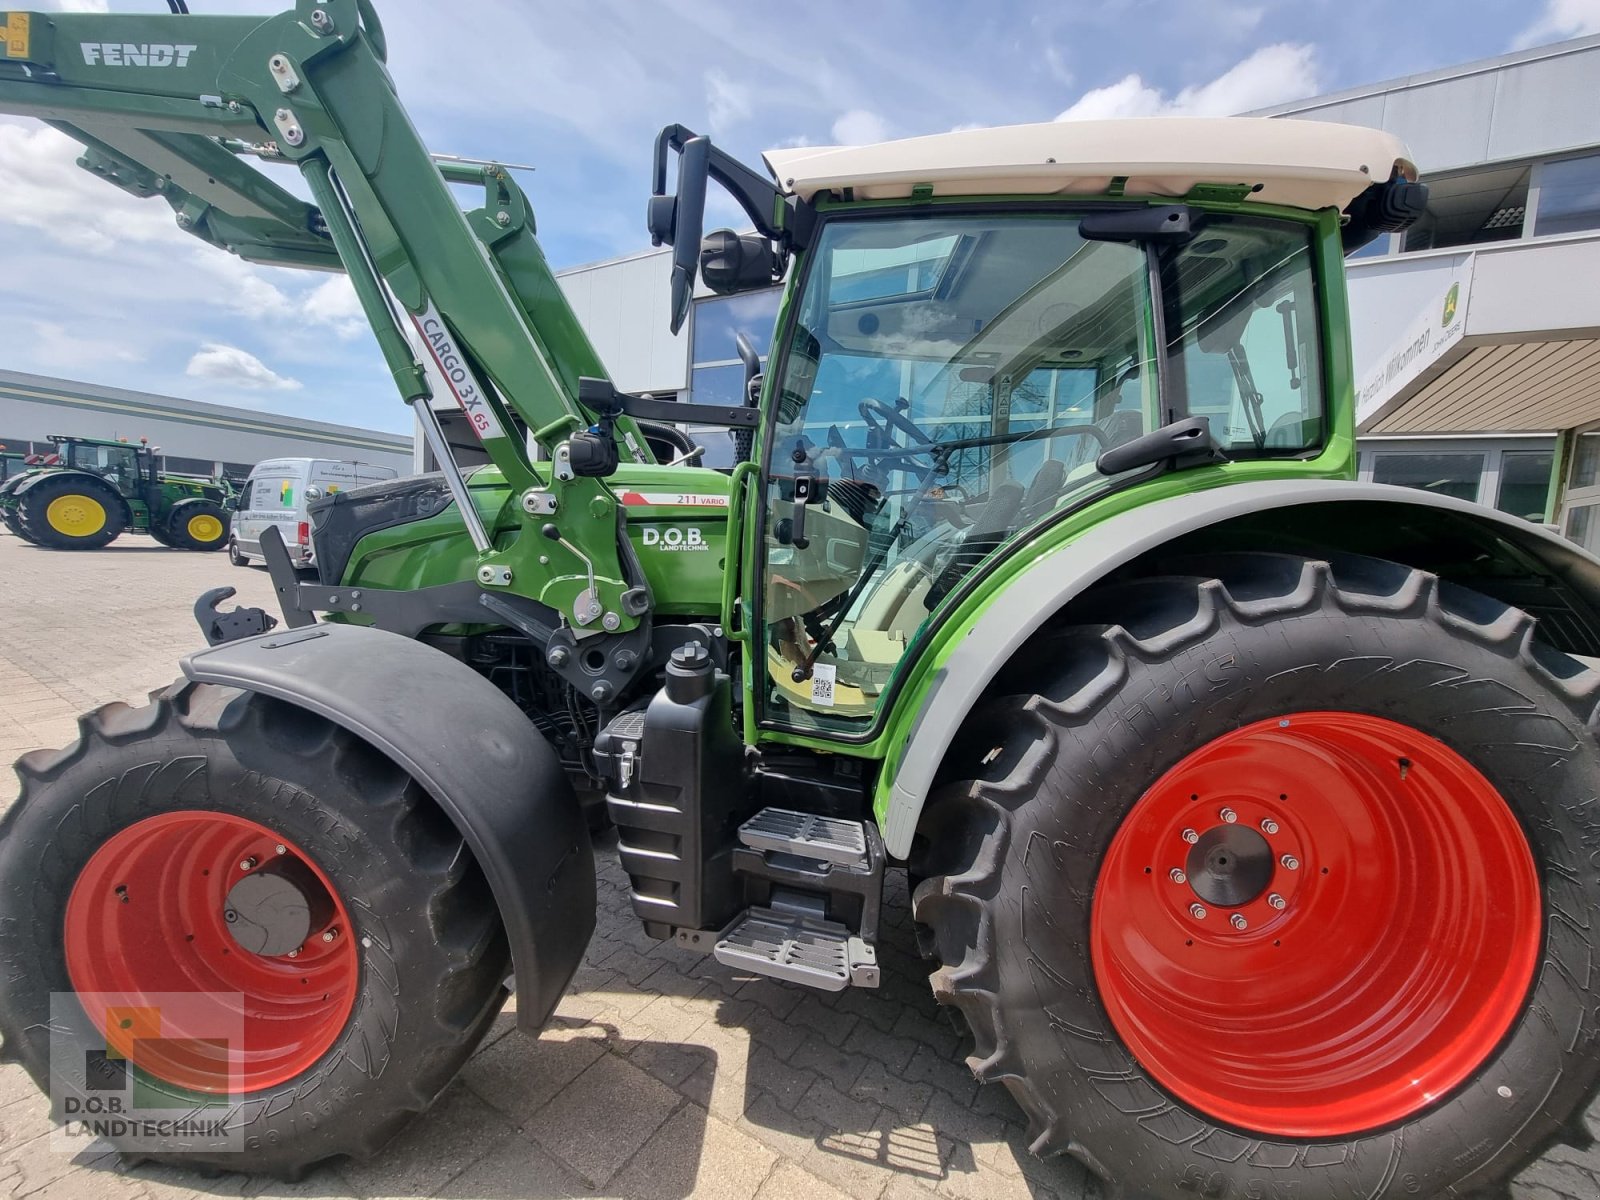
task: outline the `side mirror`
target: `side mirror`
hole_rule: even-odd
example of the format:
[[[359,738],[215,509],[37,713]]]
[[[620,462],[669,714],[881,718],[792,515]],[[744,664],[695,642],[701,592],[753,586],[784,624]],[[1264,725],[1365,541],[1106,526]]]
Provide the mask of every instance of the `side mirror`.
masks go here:
[[[724,295],[770,286],[782,270],[780,258],[769,240],[758,234],[739,234],[727,229],[713,231],[703,239],[700,251],[700,269],[706,284],[712,291]]]
[[[699,259],[705,200],[709,174],[710,142],[707,137],[693,137],[684,142],[679,156],[676,193],[670,204],[670,235],[662,238],[673,246],[670,311],[671,315],[670,329],[674,335],[680,331],[689,313]],[[663,197],[652,198],[649,216],[653,236],[662,236],[666,231],[668,208]]]

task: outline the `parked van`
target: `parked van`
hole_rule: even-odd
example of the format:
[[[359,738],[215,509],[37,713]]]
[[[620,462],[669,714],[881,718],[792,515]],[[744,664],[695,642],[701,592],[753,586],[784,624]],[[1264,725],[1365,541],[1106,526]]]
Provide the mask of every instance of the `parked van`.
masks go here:
[[[230,559],[235,566],[247,566],[252,556],[262,557],[260,539],[268,525],[277,525],[293,564],[299,568],[315,565],[307,507],[308,501],[362,485],[396,478],[398,472],[392,468],[330,459],[287,458],[263,461],[254,467],[238,501],[239,507],[233,521],[229,547]]]

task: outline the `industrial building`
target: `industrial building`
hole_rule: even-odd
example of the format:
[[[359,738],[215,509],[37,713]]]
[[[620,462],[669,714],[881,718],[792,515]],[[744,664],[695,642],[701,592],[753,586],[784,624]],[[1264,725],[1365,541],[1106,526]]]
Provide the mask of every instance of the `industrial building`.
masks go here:
[[[143,439],[160,448],[166,470],[243,478],[257,461],[276,457],[323,457],[364,462],[410,472],[412,464],[412,439],[406,436],[209,403],[9,371],[0,371],[0,445],[13,452],[49,452],[49,435]]]
[[[1434,490],[1500,507],[1533,520],[1554,522],[1593,551],[1600,546],[1600,302],[1600,107],[1582,99],[1600,94],[1600,37],[1589,37],[1278,106],[1252,115],[1347,122],[1386,129],[1405,139],[1431,189],[1427,215],[1406,234],[1381,238],[1348,262],[1363,478]],[[742,378],[733,335],[742,330],[761,348],[769,342],[778,306],[779,289],[724,298],[700,291],[685,330],[673,337],[667,326],[670,251],[665,248],[562,271],[560,280],[619,388],[705,402],[738,403]],[[732,461],[727,433],[707,430],[703,437],[712,466]]]

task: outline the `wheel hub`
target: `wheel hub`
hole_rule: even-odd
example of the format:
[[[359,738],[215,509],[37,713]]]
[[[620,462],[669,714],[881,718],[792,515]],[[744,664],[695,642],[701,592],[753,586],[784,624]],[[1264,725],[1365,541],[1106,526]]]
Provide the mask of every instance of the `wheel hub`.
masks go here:
[[[1247,904],[1259,898],[1272,880],[1275,870],[1274,852],[1266,838],[1252,829],[1234,824],[1220,824],[1205,832],[1191,848],[1187,858],[1187,875],[1190,886],[1200,900],[1213,905],[1235,907]]]
[[[1192,1108],[1245,1131],[1300,1138],[1345,1137],[1400,1121],[1440,1101],[1476,1072],[1520,1014],[1539,958],[1544,923],[1539,876],[1526,836],[1509,805],[1473,764],[1437,739],[1396,721],[1349,712],[1306,712],[1253,723],[1199,746],[1154,783],[1126,814],[1100,865],[1091,913],[1091,955],[1099,996],[1122,1042],[1154,1079]]]
[[[222,914],[228,932],[240,948],[255,955],[275,957],[298,951],[307,941],[314,927],[327,925],[332,915],[331,898],[300,860],[283,858],[256,872],[244,876],[229,890]]]

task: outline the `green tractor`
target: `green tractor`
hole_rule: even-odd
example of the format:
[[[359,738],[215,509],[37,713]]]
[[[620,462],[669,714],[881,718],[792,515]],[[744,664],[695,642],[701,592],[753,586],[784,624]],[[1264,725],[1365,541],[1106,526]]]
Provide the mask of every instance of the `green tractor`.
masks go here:
[[[100,549],[127,531],[146,533],[165,546],[193,550],[218,550],[227,545],[232,489],[228,482],[160,471],[156,451],[144,443],[54,435],[55,454],[0,482],[0,519],[11,533],[37,545],[53,549]]]
[[[876,146],[779,150],[757,172],[678,125],[656,143],[649,231],[673,249],[672,324],[684,323],[697,276],[721,294],[788,282],[768,359],[747,344],[749,406],[680,405],[615,390],[538,249],[528,197],[501,166],[432,160],[393,92],[378,16],[366,0],[307,0],[273,18],[10,13],[0,110],[44,117],[85,143],[84,166],[135,194],[165,198],[186,230],[251,260],[345,270],[440,471],[324,497],[312,511],[320,583],[297,580],[280,545],[265,539],[281,614],[197,605],[208,642],[147,708],[102,707],[71,746],[21,758],[22,797],[0,822],[0,1033],[67,1121],[131,1078],[147,1111],[167,1097],[179,1123],[106,1135],[130,1155],[293,1177],[332,1157],[373,1155],[449,1083],[514,989],[518,1027],[536,1036],[572,979],[594,927],[596,885],[583,797],[603,795],[642,928],[676,952],[825,993],[877,986],[884,873],[905,870],[934,996],[965,1018],[976,1077],[1006,1084],[1031,1120],[1033,1150],[1079,1158],[1114,1197],[1506,1197],[1513,1174],[1556,1142],[1586,1143],[1584,1112],[1600,1078],[1600,881],[1592,862],[1599,791],[1600,563],[1540,527],[1443,496],[1357,482],[1344,253],[1415,219],[1425,195],[1400,143],[1370,129],[1264,120],[1108,122],[965,131]],[[729,475],[658,458],[662,421],[728,426],[751,452]],[[451,397],[492,465],[461,470],[430,402]],[[747,213],[752,232],[701,230],[711,181]],[[298,167],[313,203],[276,187],[250,156]],[[483,195],[463,212],[451,186]]]

